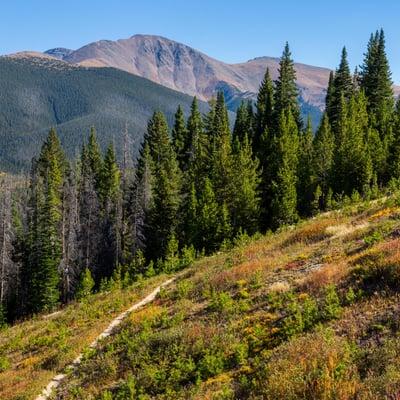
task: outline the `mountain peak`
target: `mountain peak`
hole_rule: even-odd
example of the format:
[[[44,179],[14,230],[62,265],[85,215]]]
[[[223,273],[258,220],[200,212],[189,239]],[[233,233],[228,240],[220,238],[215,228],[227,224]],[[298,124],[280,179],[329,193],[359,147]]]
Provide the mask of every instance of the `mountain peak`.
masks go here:
[[[115,41],[102,40],[88,44],[75,51],[65,53],[61,50],[49,53],[57,55],[61,54],[64,61],[85,66],[100,67],[113,67],[151,80],[162,85],[205,100],[210,99],[220,87],[224,87],[234,103],[232,109],[243,95],[255,97],[266,68],[270,68],[272,76],[276,79],[278,68],[278,58],[266,57],[259,57],[244,63],[230,64],[217,60],[191,47],[159,35],[141,34],[136,34],[128,38]],[[315,107],[322,109],[324,104],[324,98],[330,70],[325,68],[317,69],[311,66],[295,64],[298,69],[298,83],[302,98],[308,103]]]
[[[44,52],[44,54],[46,54],[56,58],[59,59],[63,60],[66,56],[70,55],[74,50],[69,49],[60,47],[56,48],[50,49]]]

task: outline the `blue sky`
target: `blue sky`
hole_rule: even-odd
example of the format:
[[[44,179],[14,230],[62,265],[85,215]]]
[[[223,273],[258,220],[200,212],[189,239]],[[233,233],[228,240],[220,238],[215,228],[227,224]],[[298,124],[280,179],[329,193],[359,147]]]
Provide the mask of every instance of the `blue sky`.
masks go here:
[[[111,0],[2,0],[0,8],[0,54],[26,50],[36,50],[40,51],[59,46],[75,48],[96,40],[125,38],[137,33],[157,34],[185,43],[225,62],[241,62],[261,55],[280,56],[285,40],[289,41],[295,61],[334,68],[338,64],[341,47],[347,45],[351,67],[361,63],[367,40],[371,32],[381,27],[386,31],[387,49],[394,80],[400,84],[400,2],[396,0],[338,0],[332,1],[296,0],[215,0],[187,1],[179,0]]]

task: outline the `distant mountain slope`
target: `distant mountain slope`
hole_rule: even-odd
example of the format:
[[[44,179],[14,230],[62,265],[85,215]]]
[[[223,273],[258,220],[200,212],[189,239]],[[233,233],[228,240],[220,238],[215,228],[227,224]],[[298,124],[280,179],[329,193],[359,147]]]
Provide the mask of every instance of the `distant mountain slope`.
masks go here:
[[[128,39],[113,41],[103,40],[89,44],[64,56],[63,60],[75,64],[94,67],[114,67],[144,77],[168,87],[191,95],[195,95],[204,100],[208,100],[219,90],[224,91],[229,109],[234,111],[242,99],[255,99],[261,81],[267,67],[271,68],[272,78],[277,79],[279,59],[270,57],[262,57],[239,64],[228,64],[210,57],[203,53],[183,44],[159,36],[143,35],[135,35]],[[319,119],[324,101],[330,69],[317,67],[296,63],[297,80],[300,91],[303,115],[311,114],[316,124]],[[56,50],[49,50],[47,54],[54,54]]]
[[[252,94],[256,93],[267,66],[271,69],[273,79],[277,77],[279,59],[270,57],[262,57],[239,64],[228,64],[212,58],[188,46],[159,36],[141,35],[135,35],[128,39],[113,41],[103,40],[89,44],[67,55],[63,59],[68,62],[91,66],[108,66],[118,68],[137,75],[142,76],[168,87],[205,99],[209,99],[220,84],[227,84],[242,94],[247,93]],[[303,99],[310,104],[318,107],[322,107],[330,70],[326,68],[322,68],[296,63],[298,83]]]
[[[50,57],[27,52],[20,54],[0,58],[0,138],[2,145],[0,149],[1,168],[14,171],[28,167],[31,157],[36,153],[49,128],[55,126],[71,157],[79,151],[83,140],[92,125],[96,126],[100,142],[104,147],[108,141],[114,140],[117,148],[121,145],[123,131],[126,123],[133,142],[134,150],[138,148],[149,118],[155,109],[159,109],[165,112],[170,123],[179,103],[188,113],[192,98],[140,77],[113,68],[85,68],[69,64]],[[206,110],[206,103],[201,103],[202,112]]]

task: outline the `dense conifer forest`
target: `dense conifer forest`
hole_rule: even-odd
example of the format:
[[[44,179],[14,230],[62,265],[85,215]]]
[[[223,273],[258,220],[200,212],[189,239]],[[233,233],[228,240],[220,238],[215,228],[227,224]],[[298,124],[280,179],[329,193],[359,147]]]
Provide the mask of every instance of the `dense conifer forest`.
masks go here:
[[[122,132],[127,128],[132,144],[132,153],[136,156],[141,140],[146,129],[147,122],[155,109],[162,109],[171,125],[176,108],[180,104],[187,115],[190,109],[191,97],[137,76],[112,68],[86,68],[43,57],[4,56],[0,58],[0,138],[2,145],[0,149],[0,169],[9,172],[18,173],[28,171],[32,157],[37,155],[50,127],[55,126],[64,151],[69,159],[74,158],[80,151],[84,137],[92,126],[96,126],[97,138],[102,149],[106,148],[109,141],[114,141],[118,153],[123,147]],[[200,111],[204,112],[208,109],[206,102],[199,102]]]
[[[231,132],[224,96],[221,92],[211,101],[209,113],[202,113],[195,97],[187,120],[182,108],[178,107],[171,133],[165,116],[157,110],[150,119],[137,161],[133,157],[130,142],[125,134],[119,161],[112,142],[103,155],[93,127],[78,157],[71,161],[66,157],[55,129],[51,130],[37,157],[33,159],[28,182],[3,178],[0,207],[0,299],[2,306],[2,323],[35,313],[52,310],[58,306],[91,291],[105,290],[117,280],[129,282],[164,271],[170,272],[182,268],[199,254],[209,254],[231,245],[237,237],[273,230],[326,210],[334,209],[348,199],[373,198],[385,187],[398,185],[400,177],[400,101],[395,104],[383,30],[371,35],[361,69],[351,73],[344,47],[338,68],[331,74],[326,100],[326,111],[314,136],[310,120],[304,122],[300,113],[295,71],[288,43],[282,53],[278,79],[273,82],[267,69],[255,103],[244,102],[239,106],[234,127]]]

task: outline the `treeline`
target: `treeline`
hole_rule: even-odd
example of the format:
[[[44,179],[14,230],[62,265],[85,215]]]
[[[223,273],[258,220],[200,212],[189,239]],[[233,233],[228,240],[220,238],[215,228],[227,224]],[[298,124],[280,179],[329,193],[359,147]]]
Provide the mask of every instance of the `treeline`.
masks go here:
[[[187,121],[179,106],[171,133],[162,112],[155,112],[149,123],[137,162],[133,164],[127,139],[124,146],[122,161],[118,164],[112,144],[102,155],[93,129],[77,160],[73,164],[67,161],[55,132],[51,130],[38,158],[33,160],[28,187],[12,191],[4,189],[0,207],[0,299],[8,319],[52,309],[91,290],[108,288],[115,281],[129,283],[141,276],[180,268],[198,253],[210,253],[230,244],[237,236],[273,229],[333,207],[348,198],[371,198],[390,184],[397,184],[400,177],[400,102],[395,105],[390,71],[385,51],[384,32],[380,31],[371,36],[362,68],[351,74],[344,48],[339,67],[331,74],[326,99],[326,110],[315,136],[310,123],[301,120],[293,61],[287,43],[281,57],[278,78],[274,83],[267,69],[255,103],[242,103],[238,109],[234,128],[231,133],[224,97],[221,92],[211,103],[207,115],[201,115],[195,98]]]

